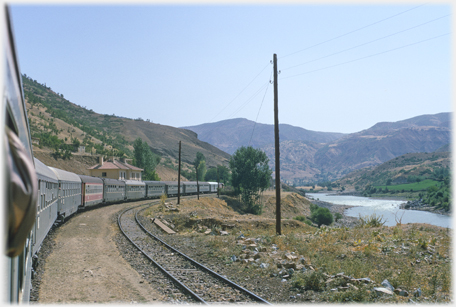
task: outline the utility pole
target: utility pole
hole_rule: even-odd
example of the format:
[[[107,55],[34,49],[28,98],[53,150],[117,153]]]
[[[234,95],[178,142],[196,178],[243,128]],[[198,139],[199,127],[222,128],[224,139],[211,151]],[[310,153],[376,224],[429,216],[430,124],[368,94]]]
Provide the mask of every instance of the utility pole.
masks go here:
[[[218,173],[219,168],[217,165],[216,169],[217,173],[217,196],[219,199],[219,184],[220,186],[219,181],[219,171]]]
[[[199,165],[194,169],[196,169],[196,173],[197,187],[197,198],[199,201],[199,189],[198,174],[198,169]]]
[[[181,164],[181,141],[179,141],[179,155],[178,172],[178,199],[177,204],[180,204],[180,180]]]
[[[275,142],[275,174],[276,196],[276,232],[278,235],[282,235],[281,228],[281,209],[280,188],[281,190],[280,181],[280,162],[279,139],[279,132],[278,109],[278,86],[277,59],[277,55],[273,54],[274,83],[274,120]]]

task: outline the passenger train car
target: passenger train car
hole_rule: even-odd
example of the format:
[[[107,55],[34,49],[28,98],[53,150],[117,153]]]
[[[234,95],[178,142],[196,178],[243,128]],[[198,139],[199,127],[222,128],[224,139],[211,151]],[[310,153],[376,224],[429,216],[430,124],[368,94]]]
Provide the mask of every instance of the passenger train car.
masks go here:
[[[17,277],[14,289],[10,289],[12,294],[8,298],[8,302],[28,302],[30,293],[31,283],[32,257],[38,253],[43,241],[53,226],[62,223],[78,211],[93,207],[97,205],[107,205],[122,202],[145,199],[158,198],[164,194],[168,196],[176,196],[178,183],[173,181],[148,181],[120,180],[79,175],[52,167],[49,167],[34,157],[35,168],[38,182],[38,198],[36,206],[36,219],[30,234],[25,250],[27,254],[17,260],[20,270],[11,268],[11,276],[20,272],[22,278]],[[197,193],[196,182],[187,182],[183,181],[180,188],[182,195],[191,195]],[[206,182],[200,182],[200,193],[213,193],[218,191],[213,184]]]
[[[126,183],[124,181],[113,179],[103,178],[103,203],[114,203],[125,200],[125,187]]]
[[[4,142],[2,150],[7,153],[2,165],[9,168],[6,173],[14,173],[15,169],[11,170],[9,164],[13,154],[10,149],[8,139],[12,136],[23,148],[19,156],[25,164],[29,165],[29,176],[23,180],[29,197],[24,197],[19,200],[28,199],[30,204],[26,213],[27,217],[20,226],[12,223],[18,219],[15,215],[16,210],[11,199],[13,180],[8,175],[5,183],[2,187],[1,195],[8,195],[4,199],[6,203],[8,221],[7,225],[7,249],[2,258],[6,271],[3,275],[6,280],[7,288],[3,290],[4,302],[13,303],[26,303],[30,300],[31,280],[33,261],[39,251],[43,241],[53,226],[63,222],[79,211],[99,205],[106,205],[122,202],[143,199],[158,198],[163,195],[174,196],[178,194],[178,183],[173,181],[147,181],[121,180],[86,176],[47,166],[33,156],[28,120],[22,87],[21,75],[17,62],[13,38],[9,17],[8,7],[6,6],[3,42],[5,58],[3,97],[4,106],[3,113],[5,131]],[[197,192],[196,182],[182,182],[180,188],[181,195],[193,194]],[[218,183],[200,182],[200,193],[212,193],[217,192]],[[16,237],[10,240],[8,229],[22,229],[21,243],[15,244],[15,248],[10,248],[10,242],[18,242]]]
[[[81,178],[77,175],[73,173],[55,168],[51,167],[49,168],[56,174],[59,183],[58,188],[58,222],[64,222],[65,218],[70,216],[75,213],[82,204],[82,199],[81,192],[82,194]]]
[[[89,207],[97,205],[103,202],[103,180],[100,178],[82,175],[78,175],[81,180],[81,204],[80,208],[85,209]]]
[[[38,252],[42,242],[56,221],[58,214],[58,195],[59,183],[58,178],[53,171],[39,160],[34,158],[38,183],[38,192],[37,215],[35,224],[32,233],[32,237],[33,255]]]

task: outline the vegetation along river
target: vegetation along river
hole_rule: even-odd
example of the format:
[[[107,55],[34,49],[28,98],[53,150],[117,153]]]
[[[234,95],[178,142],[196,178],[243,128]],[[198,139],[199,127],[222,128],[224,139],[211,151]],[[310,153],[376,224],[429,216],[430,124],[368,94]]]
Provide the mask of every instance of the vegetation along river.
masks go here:
[[[307,196],[337,205],[349,205],[354,207],[350,208],[345,211],[345,215],[354,217],[367,216],[374,214],[383,216],[383,219],[386,220],[385,226],[396,226],[396,220],[402,219],[402,224],[411,223],[426,223],[442,227],[452,228],[452,221],[450,216],[441,215],[424,211],[398,209],[400,205],[406,201],[400,200],[395,200],[377,199],[365,197],[311,193],[306,193]]]

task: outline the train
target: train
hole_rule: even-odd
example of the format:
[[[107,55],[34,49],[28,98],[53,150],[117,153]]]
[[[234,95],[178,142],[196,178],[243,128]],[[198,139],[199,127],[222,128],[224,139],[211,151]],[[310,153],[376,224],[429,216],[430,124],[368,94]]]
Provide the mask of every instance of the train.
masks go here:
[[[100,178],[77,174],[46,165],[34,157],[20,71],[17,59],[13,34],[10,19],[9,7],[5,5],[3,42],[5,61],[3,94],[4,92],[4,120],[5,134],[2,145],[5,157],[1,167],[7,168],[2,173],[7,174],[1,191],[4,196],[6,218],[5,229],[5,251],[3,255],[4,281],[6,286],[3,291],[3,303],[29,303],[35,260],[44,240],[54,225],[59,225],[78,212],[94,207],[130,201],[158,198],[165,194],[169,197],[178,195],[178,181],[143,181]],[[180,187],[180,195],[192,195],[198,192],[197,182],[182,181]],[[199,182],[199,193],[216,193],[219,186],[217,182]]]
[[[31,236],[32,256],[37,254],[45,237],[54,224],[62,223],[74,214],[92,207],[145,199],[159,198],[163,195],[169,197],[177,195],[178,181],[143,181],[102,178],[78,174],[47,166],[39,160],[34,157],[39,190],[38,195],[36,221]],[[182,181],[180,189],[182,195],[195,195],[199,184],[199,193],[217,193],[218,187],[218,182],[206,182]]]
[[[35,157],[34,161],[38,184],[38,197],[35,223],[30,233],[29,244],[30,255],[26,259],[37,259],[37,255],[45,238],[53,226],[63,223],[70,217],[76,213],[97,206],[108,205],[117,203],[147,199],[159,198],[163,195],[169,197],[178,195],[178,181],[144,181],[109,179],[77,174],[56,168],[47,166]],[[182,181],[180,186],[181,196],[198,194],[198,184],[200,193],[217,193],[218,187],[218,182],[206,182]],[[31,284],[30,274],[24,274],[24,293],[20,301],[26,302],[30,294]],[[33,263],[29,269],[33,270]]]

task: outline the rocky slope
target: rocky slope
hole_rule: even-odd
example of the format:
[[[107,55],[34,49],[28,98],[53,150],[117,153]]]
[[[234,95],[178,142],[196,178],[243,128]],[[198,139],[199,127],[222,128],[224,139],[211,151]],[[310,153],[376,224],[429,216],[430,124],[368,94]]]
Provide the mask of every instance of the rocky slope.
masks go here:
[[[258,123],[242,118],[225,120],[214,123],[208,123],[184,128],[198,133],[198,138],[215,146],[231,154],[238,148],[242,146],[248,146],[250,144],[255,148],[260,148],[274,143],[274,126],[265,124]],[[317,132],[286,124],[279,124],[279,136],[281,141],[289,140],[322,143],[326,143],[334,141],[343,136],[343,133]]]
[[[378,123],[370,128],[356,133],[346,134],[316,132],[286,125],[280,125],[280,146],[281,174],[282,180],[289,182],[323,181],[338,179],[355,170],[377,165],[399,156],[409,153],[443,151],[448,150],[451,137],[450,113],[440,113],[432,115],[424,115],[396,122],[384,122]],[[252,134],[245,131],[252,131],[254,123],[243,119],[234,119],[186,128],[198,133],[198,137],[230,153],[240,146],[247,146]],[[270,166],[275,170],[273,135],[273,125],[257,124],[251,144],[264,150],[270,159]]]
[[[69,145],[78,142],[91,150],[95,155],[103,151],[105,156],[109,156],[116,152],[123,152],[132,157],[134,140],[139,137],[149,145],[152,151],[165,158],[167,157],[177,159],[179,150],[179,141],[182,141],[182,162],[193,163],[197,152],[201,152],[206,156],[206,166],[227,165],[230,155],[215,147],[198,139],[196,133],[188,130],[152,123],[146,120],[138,119],[130,119],[113,115],[99,114],[66,100],[62,94],[55,93],[51,88],[27,77],[23,77],[24,83],[24,91],[32,136],[40,143],[40,147],[55,149],[45,142],[55,144],[62,142]]]

